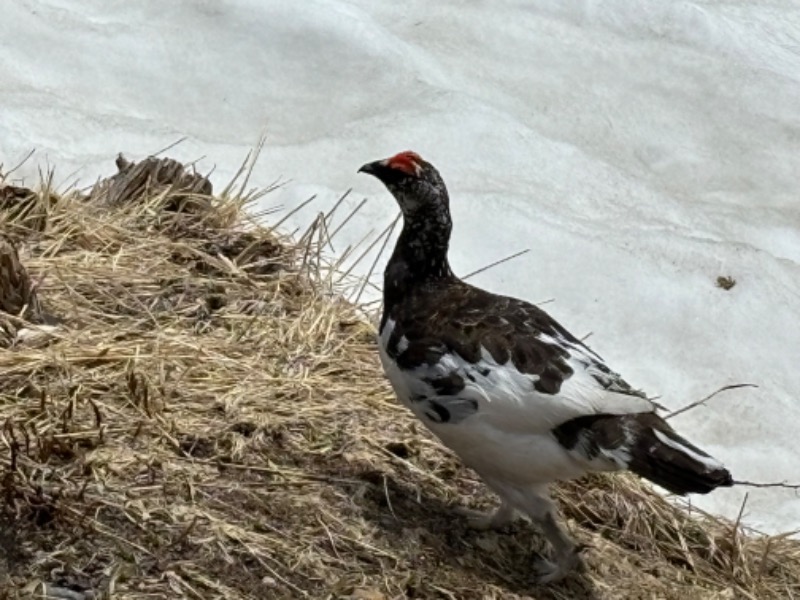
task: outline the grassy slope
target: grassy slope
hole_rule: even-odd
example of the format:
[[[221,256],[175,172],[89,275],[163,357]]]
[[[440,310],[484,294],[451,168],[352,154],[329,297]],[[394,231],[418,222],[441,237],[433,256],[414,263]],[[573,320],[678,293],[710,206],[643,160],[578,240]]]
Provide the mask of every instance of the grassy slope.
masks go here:
[[[354,307],[330,294],[332,272],[319,258],[316,229],[296,243],[257,226],[244,229],[246,197],[186,195],[180,188],[209,193],[207,182],[187,175],[176,163],[154,161],[122,166],[121,175],[98,185],[90,195],[0,194],[1,232],[17,241],[23,263],[36,279],[41,309],[0,317],[0,554],[0,598],[28,598],[48,585],[78,593],[72,599],[97,598],[463,598],[678,598],[790,598],[800,594],[800,542],[748,533],[727,522],[688,513],[661,498],[630,476],[602,477],[561,486],[558,500],[575,536],[590,546],[587,572],[550,587],[533,586],[529,566],[542,545],[534,529],[523,521],[504,533],[472,533],[454,512],[455,506],[489,507],[494,501],[477,480],[397,405],[381,373],[374,344],[374,326]],[[0,303],[13,285],[0,283]]]

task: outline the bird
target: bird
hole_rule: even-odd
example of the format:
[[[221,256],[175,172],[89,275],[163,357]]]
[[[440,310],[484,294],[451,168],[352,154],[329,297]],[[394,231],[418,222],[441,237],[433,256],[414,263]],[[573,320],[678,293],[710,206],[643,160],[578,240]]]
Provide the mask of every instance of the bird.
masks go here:
[[[382,312],[377,337],[381,365],[398,400],[499,497],[500,505],[488,514],[473,513],[468,523],[477,530],[502,529],[520,514],[525,515],[541,530],[550,547],[549,555],[532,562],[532,574],[539,583],[553,583],[584,567],[581,546],[570,537],[560,520],[549,489],[554,482],[575,479],[592,472],[630,471],[675,494],[706,493],[734,484],[732,476],[722,463],[678,434],[657,412],[660,408],[643,391],[633,388],[594,351],[538,306],[514,297],[497,294],[465,282],[453,272],[448,257],[452,228],[449,193],[438,170],[414,151],[403,151],[393,156],[365,164],[357,171],[374,177],[384,184],[399,206],[404,224],[384,271]]]

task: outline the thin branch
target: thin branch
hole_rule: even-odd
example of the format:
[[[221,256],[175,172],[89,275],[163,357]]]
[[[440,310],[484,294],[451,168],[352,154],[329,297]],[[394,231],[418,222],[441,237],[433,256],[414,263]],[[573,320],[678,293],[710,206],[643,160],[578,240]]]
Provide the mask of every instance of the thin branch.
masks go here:
[[[368,201],[364,198],[348,215],[334,230],[331,234],[331,238],[334,238],[337,234],[351,219],[366,203]]]
[[[281,225],[295,214],[317,198],[316,193],[307,199],[296,206],[292,209],[266,231],[265,235],[269,234],[276,231]]]
[[[744,486],[758,488],[777,488],[788,489],[796,491],[800,491],[800,483],[796,484],[791,484],[786,482],[766,483],[759,483],[755,482],[734,480],[734,484]]]
[[[372,275],[379,260],[383,254],[390,239],[393,231],[400,218],[401,212],[392,222],[386,232],[384,241],[379,250],[367,274],[364,278],[361,286],[354,301],[354,304],[358,304],[361,297],[369,281],[369,279]]]
[[[32,157],[35,152],[35,149],[31,149],[28,153],[19,163],[3,174],[3,179],[5,179],[10,175],[20,168]]]
[[[266,143],[266,133],[262,132],[255,146],[247,155],[246,161],[248,161],[249,165],[245,170],[243,179],[239,190],[238,197],[244,197],[246,188],[255,169],[256,164]]]
[[[757,384],[743,383],[741,384],[733,384],[722,387],[700,400],[691,403],[666,415],[664,418],[669,419],[692,409],[707,402],[715,396],[724,391],[746,387],[758,388]]]
[[[463,280],[466,280],[473,276],[513,259],[525,254],[531,250],[529,249],[524,249],[506,257],[480,268],[462,277]]]
[[[151,154],[151,156],[156,157],[162,154],[184,142],[187,138],[187,136],[183,136],[175,141]]]

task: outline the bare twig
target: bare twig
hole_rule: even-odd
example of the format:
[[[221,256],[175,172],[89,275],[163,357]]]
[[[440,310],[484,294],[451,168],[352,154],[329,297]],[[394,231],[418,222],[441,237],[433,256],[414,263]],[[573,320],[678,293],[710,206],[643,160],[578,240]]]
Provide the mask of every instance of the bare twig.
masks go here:
[[[514,259],[527,253],[531,250],[529,249],[524,249],[501,259],[493,262],[470,273],[462,277],[463,280],[466,280],[478,274],[488,270],[494,267]]]
[[[691,403],[666,415],[664,418],[669,419],[688,411],[698,406],[702,405],[720,393],[728,390],[749,387],[757,388],[757,384],[743,383],[741,384],[733,384],[724,386],[705,397],[697,401]]]
[[[764,483],[760,483],[741,480],[734,480],[734,484],[744,486],[758,488],[775,488],[790,489],[796,491],[800,491],[800,483],[796,484],[792,484],[785,482]]]
[[[363,279],[363,282],[357,293],[353,301],[356,305],[359,303],[361,296],[369,281],[370,277],[374,271],[377,264],[385,250],[391,237],[393,231],[401,216],[400,212],[396,218],[392,221],[390,225],[379,237],[384,237],[383,243],[380,248],[373,261],[368,272]]]

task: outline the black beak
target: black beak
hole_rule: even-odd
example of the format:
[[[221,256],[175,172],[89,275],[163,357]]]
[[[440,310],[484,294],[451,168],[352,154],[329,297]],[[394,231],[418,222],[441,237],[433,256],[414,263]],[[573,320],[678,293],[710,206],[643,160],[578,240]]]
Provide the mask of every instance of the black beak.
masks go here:
[[[383,162],[385,161],[376,161],[365,164],[358,169],[359,173],[364,173],[369,174],[381,179],[380,173],[385,173],[388,169]]]
[[[407,176],[397,169],[387,166],[386,160],[380,160],[368,163],[359,168],[358,172],[372,175],[386,185],[395,184]]]

